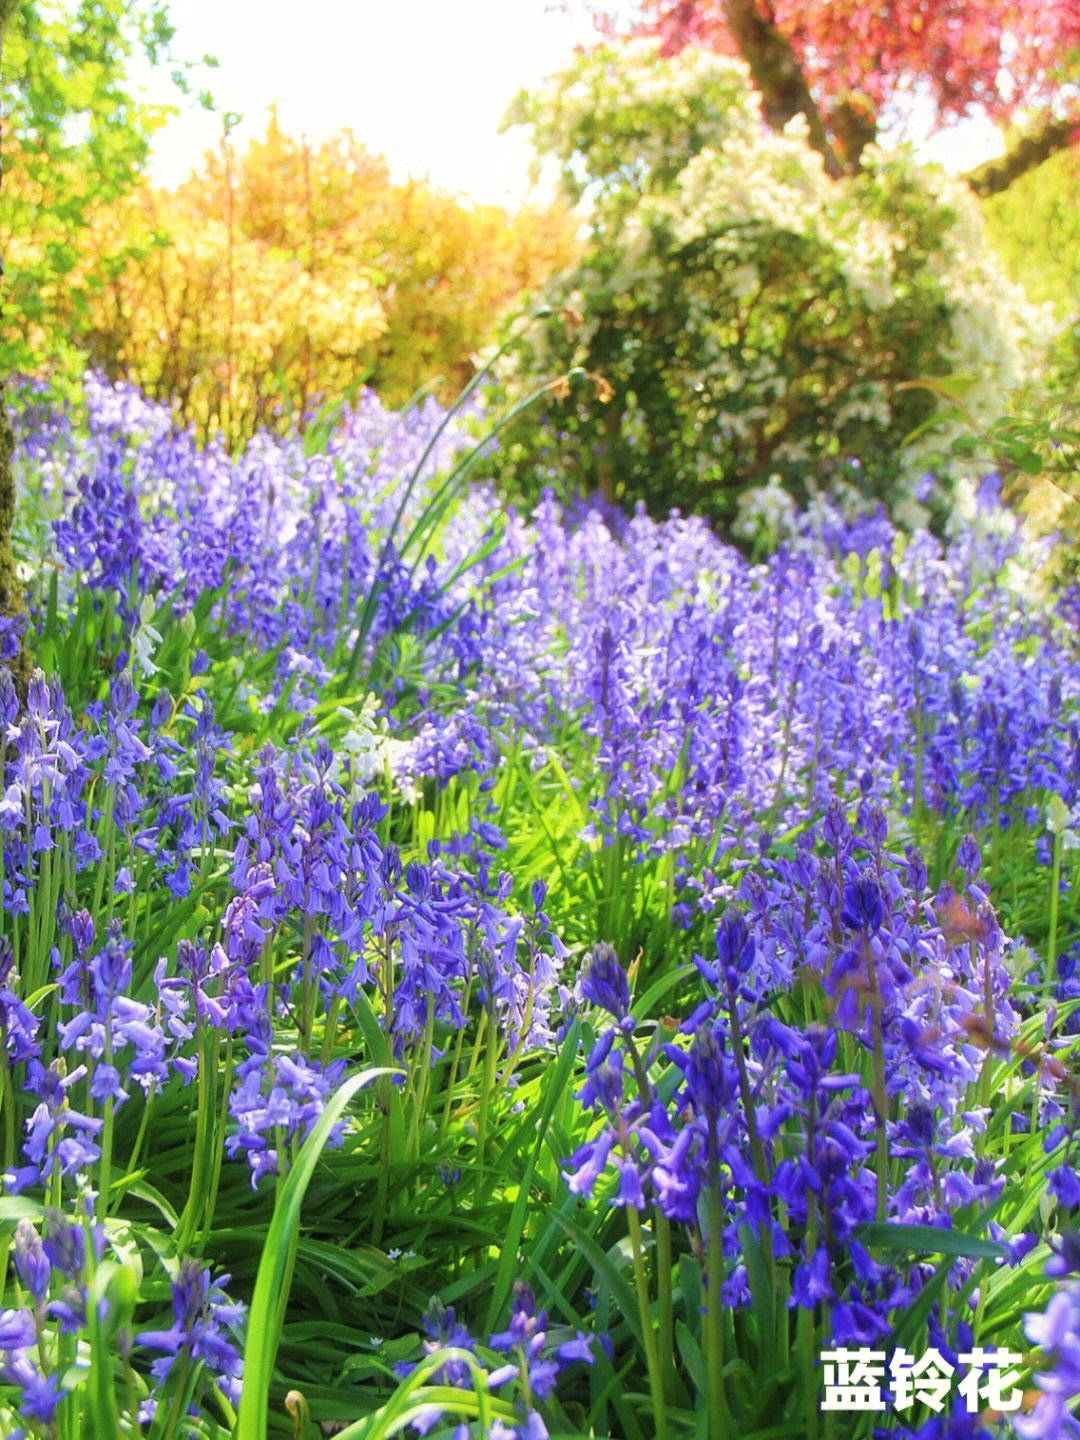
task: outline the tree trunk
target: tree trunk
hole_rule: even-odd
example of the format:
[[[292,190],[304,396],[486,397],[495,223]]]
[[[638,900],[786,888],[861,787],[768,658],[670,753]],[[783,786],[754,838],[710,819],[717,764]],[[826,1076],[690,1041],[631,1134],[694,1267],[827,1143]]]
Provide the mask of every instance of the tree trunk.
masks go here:
[[[0,616],[13,617],[24,610],[22,590],[17,578],[12,543],[12,536],[15,505],[15,491],[12,461],[14,438],[8,412],[2,374],[0,377]],[[2,58],[4,36],[17,8],[18,0],[0,0],[0,58]],[[20,672],[25,679],[27,666],[25,646],[20,651]],[[0,282],[2,282],[3,268],[0,262]],[[3,298],[0,294],[0,315],[2,311]],[[0,184],[3,173],[0,160]]]
[[[837,107],[832,117],[833,132],[840,146],[844,162],[849,171],[857,170],[863,151],[877,139],[877,119],[870,104],[856,96],[841,102]]]
[[[615,451],[621,428],[622,412],[609,400],[604,411],[604,437],[597,448],[597,473],[598,487],[603,500],[610,506],[615,506]]]
[[[762,109],[769,125],[779,130],[797,115],[802,114],[808,122],[810,144],[823,157],[826,173],[836,179],[845,172],[831,143],[821,114],[812,96],[800,63],[789,41],[775,23],[770,7],[765,14],[755,0],[726,0],[725,10],[728,26],[742,56],[750,68],[751,76],[762,97]]]

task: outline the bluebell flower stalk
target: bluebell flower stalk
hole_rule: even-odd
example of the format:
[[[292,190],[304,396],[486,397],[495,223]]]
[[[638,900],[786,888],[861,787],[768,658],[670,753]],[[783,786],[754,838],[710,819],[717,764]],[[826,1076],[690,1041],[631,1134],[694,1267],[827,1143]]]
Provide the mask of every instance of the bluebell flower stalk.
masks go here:
[[[519,1279],[515,1281],[508,1330],[491,1335],[487,1347],[496,1354],[494,1364],[482,1354],[479,1344],[450,1308],[434,1296],[423,1316],[425,1361],[401,1362],[394,1367],[400,1378],[413,1379],[425,1374],[432,1382],[457,1389],[474,1388],[480,1401],[477,1435],[502,1440],[547,1440],[548,1432],[539,1407],[554,1391],[561,1373],[578,1362],[595,1363],[595,1343],[579,1331],[575,1337],[561,1340],[548,1333],[547,1312],[538,1309],[532,1289]],[[446,1416],[441,1408],[428,1406],[425,1413],[410,1420],[412,1428],[422,1436]],[[488,1418],[482,1402],[486,1393],[508,1390],[513,1394],[512,1409],[505,1404]],[[469,1424],[461,1424],[455,1434],[465,1440],[473,1433]]]

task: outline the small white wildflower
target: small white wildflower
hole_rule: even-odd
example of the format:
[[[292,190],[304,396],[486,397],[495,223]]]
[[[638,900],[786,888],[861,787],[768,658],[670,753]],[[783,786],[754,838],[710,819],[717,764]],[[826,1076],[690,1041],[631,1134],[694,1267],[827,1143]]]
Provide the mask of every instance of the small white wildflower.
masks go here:
[[[1059,794],[1054,793],[1051,797],[1047,807],[1046,818],[1048,827],[1054,835],[1061,835],[1068,827],[1071,819],[1070,812]]]
[[[138,614],[138,622],[131,640],[131,664],[137,667],[142,675],[147,677],[158,672],[159,667],[154,664],[152,659],[156,646],[160,644],[162,638],[158,630],[149,623],[157,610],[157,600],[151,595],[147,595],[141,601]]]
[[[1055,837],[1060,837],[1064,849],[1072,851],[1080,848],[1080,835],[1077,830],[1080,825],[1080,807],[1069,809],[1059,795],[1055,793],[1051,796],[1046,813],[1046,822],[1049,829]]]

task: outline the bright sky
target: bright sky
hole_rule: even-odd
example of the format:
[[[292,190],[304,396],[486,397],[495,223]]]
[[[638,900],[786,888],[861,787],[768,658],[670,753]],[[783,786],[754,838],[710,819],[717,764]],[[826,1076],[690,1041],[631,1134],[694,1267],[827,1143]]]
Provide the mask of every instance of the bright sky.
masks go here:
[[[234,135],[241,146],[265,132],[268,105],[277,100],[282,130],[317,143],[348,127],[371,152],[384,154],[397,177],[428,175],[437,186],[481,201],[516,205],[527,191],[531,152],[524,129],[499,136],[498,124],[518,89],[534,86],[570,58],[575,44],[592,40],[594,32],[580,4],[570,14],[547,10],[548,0],[309,0],[290,6],[258,0],[171,0],[169,12],[176,29],[173,53],[188,60],[211,52],[221,65],[204,76],[220,110],[240,111],[245,119]],[[182,181],[221,137],[221,117],[188,108],[156,140],[153,178],[169,187]],[[944,153],[930,149],[933,158],[965,168],[986,157],[987,129],[976,127],[964,137],[948,139]],[[172,100],[174,93],[165,78],[150,76],[150,99]],[[620,8],[617,0],[607,0],[608,10]]]
[[[544,0],[308,0],[294,7],[252,0],[171,0],[169,12],[176,29],[173,52],[186,60],[211,52],[221,64],[204,79],[220,109],[242,112],[245,121],[235,134],[240,144],[265,132],[268,105],[277,100],[282,129],[317,143],[348,127],[371,152],[385,154],[395,175],[427,175],[442,188],[488,202],[516,202],[524,194],[531,151],[524,131],[498,135],[498,125],[514,95],[559,68],[593,32],[583,14],[546,13]],[[156,142],[153,175],[160,183],[179,183],[221,137],[221,118],[195,109],[174,120]],[[168,83],[158,80],[151,98],[172,99]]]

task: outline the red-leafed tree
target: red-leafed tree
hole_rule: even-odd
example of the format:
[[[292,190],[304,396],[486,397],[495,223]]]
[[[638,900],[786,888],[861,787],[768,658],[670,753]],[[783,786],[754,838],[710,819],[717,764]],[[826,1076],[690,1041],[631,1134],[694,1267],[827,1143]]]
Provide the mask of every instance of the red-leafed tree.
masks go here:
[[[993,194],[1080,135],[1080,0],[810,0],[640,0],[640,11],[631,23],[631,33],[657,35],[669,55],[693,44],[743,57],[761,94],[765,119],[778,128],[801,113],[809,124],[811,141],[833,176],[854,170],[864,147],[919,94],[930,99],[942,124],[980,110],[997,122],[1022,121],[1021,135],[1006,155],[979,168],[968,177],[978,194]],[[599,24],[610,36],[615,23],[607,16]]]

